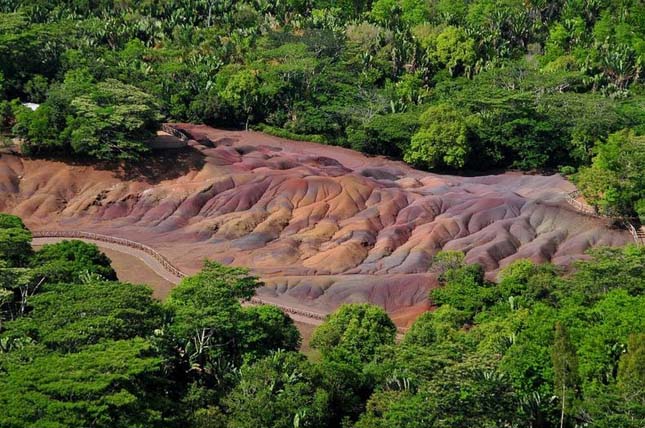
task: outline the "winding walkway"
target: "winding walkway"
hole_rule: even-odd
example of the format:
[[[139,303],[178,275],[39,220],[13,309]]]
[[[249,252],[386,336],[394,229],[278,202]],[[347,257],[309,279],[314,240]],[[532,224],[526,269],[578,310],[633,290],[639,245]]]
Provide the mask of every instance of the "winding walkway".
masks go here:
[[[74,239],[94,244],[100,247],[112,249],[140,259],[155,273],[173,284],[177,284],[187,275],[177,268],[165,257],[151,247],[141,243],[122,238],[88,232],[76,231],[33,231],[33,245],[38,246],[59,242],[66,239]],[[322,323],[327,314],[318,313],[276,303],[256,296],[251,299],[249,303],[257,305],[266,304],[276,306],[287,314],[295,321],[307,324],[318,325]]]

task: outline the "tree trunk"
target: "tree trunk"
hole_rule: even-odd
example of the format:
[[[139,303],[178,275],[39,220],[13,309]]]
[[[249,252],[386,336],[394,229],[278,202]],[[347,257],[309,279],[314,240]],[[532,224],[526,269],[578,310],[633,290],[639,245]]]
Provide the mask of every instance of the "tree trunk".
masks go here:
[[[566,388],[565,384],[563,384],[562,393],[562,400],[561,413],[560,424],[560,428],[563,428],[564,426],[565,403],[566,397],[565,399]]]

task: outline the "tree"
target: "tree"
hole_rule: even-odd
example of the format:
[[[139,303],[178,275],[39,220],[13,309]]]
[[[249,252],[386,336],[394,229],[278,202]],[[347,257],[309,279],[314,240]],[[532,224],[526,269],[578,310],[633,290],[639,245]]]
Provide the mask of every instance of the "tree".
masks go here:
[[[555,325],[555,333],[554,342],[552,350],[552,361],[554,372],[554,389],[559,396],[561,405],[560,428],[563,428],[565,423],[565,414],[570,413],[573,402],[571,403],[576,395],[578,386],[578,363],[576,350],[570,340],[568,331],[564,325],[558,321]]]
[[[0,213],[0,260],[4,260],[11,266],[25,266],[33,253],[31,246],[32,235],[19,217],[7,214]]]
[[[495,287],[490,283],[484,280],[484,272],[482,266],[477,264],[471,264],[445,270],[439,278],[443,286],[430,291],[430,298],[433,303],[439,305],[447,305],[461,312],[466,320],[470,320],[479,312],[484,308],[496,301],[498,297],[498,293]],[[444,252],[439,254],[439,260],[444,260],[444,263],[451,263],[457,261],[450,258],[452,252],[448,253]]]
[[[155,427],[166,426],[164,414],[172,415],[173,404],[165,397],[163,384],[160,380],[160,359],[151,354],[151,346],[143,339],[138,338],[130,340],[110,341],[86,347],[77,353],[65,354],[40,352],[32,346],[19,351],[22,355],[0,355],[0,380],[3,386],[0,390],[0,425],[8,428],[82,426],[121,428],[140,426]]]
[[[367,410],[356,426],[362,428],[373,427],[386,428],[459,427],[466,428],[476,426],[488,427],[512,425],[515,419],[515,398],[508,378],[497,371],[491,361],[474,356],[470,358],[439,369],[432,378],[427,379],[416,387],[407,383],[395,384],[373,394],[367,405]]]
[[[230,267],[207,261],[201,271],[195,275],[184,279],[171,293],[164,305],[171,315],[172,320],[165,332],[169,347],[179,350],[177,370],[186,370],[182,375],[188,383],[193,380],[207,388],[217,395],[223,394],[236,380],[234,369],[241,366],[244,360],[262,356],[274,350],[265,346],[293,346],[294,335],[283,315],[279,316],[270,310],[250,311],[243,309],[240,301],[248,300],[260,285],[257,278],[249,275],[248,270],[242,268]],[[272,332],[275,336],[263,335],[262,330],[266,333],[268,328],[263,322],[283,324],[284,331]]]
[[[454,271],[465,267],[466,266],[464,253],[460,251],[443,250],[438,252],[433,256],[430,271],[437,274],[442,279],[446,273],[450,271]]]
[[[319,349],[324,356],[333,360],[337,358],[363,362],[367,362],[371,360],[379,346],[393,343],[396,332],[396,327],[383,309],[379,307],[367,304],[347,304],[342,306],[327,318],[325,322],[315,330],[310,343],[313,348]]]
[[[158,105],[152,96],[134,86],[112,79],[96,83],[87,70],[80,69],[67,73],[64,83],[54,88],[44,104],[35,111],[23,111],[16,117],[17,122],[14,128],[17,134],[26,139],[25,149],[34,153],[53,153],[59,155],[72,154],[107,161],[135,161],[148,151],[147,142],[152,138],[159,127],[160,115]]]
[[[71,104],[74,99],[90,92],[95,84],[95,80],[88,70],[82,68],[69,71],[65,75],[63,82],[53,85],[50,90],[46,101],[35,111],[25,108],[19,109],[15,115],[15,125],[12,130],[24,140],[22,148],[27,154],[52,154],[65,155],[73,152],[69,140],[69,134],[66,130],[68,125],[67,120],[72,114],[72,108]]]
[[[452,26],[448,26],[437,36],[436,40],[435,51],[431,53],[432,57],[445,66],[453,77],[462,73],[471,75],[473,66],[476,60],[475,45],[474,40],[468,37],[465,31],[461,28]]]
[[[88,274],[97,275],[105,280],[113,281],[117,279],[116,273],[111,266],[111,260],[98,249],[97,245],[75,240],[69,241],[65,240],[58,243],[45,245],[35,253],[29,265],[42,276],[46,277],[49,283],[74,283],[79,282],[82,276]]]
[[[530,305],[534,302],[541,301],[548,301],[553,299],[552,294],[555,288],[555,283],[557,276],[558,270],[555,266],[548,264],[537,265],[527,259],[521,259],[515,261],[502,269],[499,275],[499,281],[498,285],[500,296],[505,299],[513,298],[516,305],[522,303]]]
[[[372,154],[377,154],[400,157],[404,152],[409,144],[411,139],[418,127],[418,112],[403,112],[405,113],[379,114],[374,116],[361,126],[356,129],[348,129],[348,142],[353,149]]]
[[[642,167],[645,163],[645,136],[637,136],[633,130],[625,129],[624,130],[611,134],[605,143],[598,143],[595,149],[596,153],[591,167],[582,169],[577,178],[577,182],[581,191],[588,201],[602,212],[611,215],[623,215],[630,216],[634,214],[645,217],[645,213],[636,210],[643,206],[645,196],[645,180],[642,173]]]
[[[67,119],[67,127],[70,137],[70,143],[75,153],[89,156],[101,160],[137,160],[149,150],[146,145],[159,127],[160,116],[158,108],[153,97],[133,86],[109,78],[104,82],[98,83],[92,91],[72,100],[73,115]]]
[[[562,284],[555,293],[560,300],[570,298],[590,304],[600,299],[610,291],[616,289],[622,289],[634,296],[642,295],[645,291],[645,248],[634,245],[628,245],[622,248],[601,247],[590,251],[591,260],[583,260],[576,262],[574,274],[561,280]]]
[[[30,21],[24,10],[14,13],[6,12],[15,12],[12,7],[11,10],[2,10],[0,14],[0,56],[5,59],[0,65],[0,71],[6,79],[5,90],[8,94],[8,99],[12,99],[21,95],[24,89],[24,85],[36,76],[41,75],[52,77],[56,74],[60,66],[60,56],[64,48],[65,40],[70,34],[68,26],[61,22],[54,25],[46,25]]]
[[[98,282],[87,284],[60,284],[47,287],[29,300],[30,309],[26,316],[6,324],[9,336],[14,337],[22,337],[27,336],[50,349],[65,352],[76,352],[83,347],[106,340],[122,340],[149,336],[162,325],[162,314],[159,306],[151,297],[152,291],[146,286],[109,282]]]
[[[624,400],[627,408],[627,413],[631,414],[631,421],[645,418],[645,334],[634,334],[629,337],[627,347],[627,351],[620,359],[617,377],[617,383],[618,389]]]
[[[420,121],[421,125],[419,130],[412,138],[411,143],[405,152],[404,159],[408,162],[431,168],[445,167],[462,168],[467,162],[471,148],[469,140],[469,121],[464,113],[447,104],[442,104],[428,108],[421,116]]]
[[[318,385],[313,368],[302,355],[285,352],[277,352],[251,365],[242,367],[240,382],[223,401],[230,412],[228,428],[252,428],[256,427],[279,428],[286,428],[312,426],[326,426],[328,399],[328,393]]]
[[[240,323],[240,330],[244,332],[244,336],[240,338],[242,342],[243,352],[248,360],[253,361],[266,356],[271,352],[278,349],[286,351],[296,351],[300,348],[301,339],[300,335],[294,324],[293,320],[278,308],[268,305],[261,305],[252,307],[244,308],[243,313],[243,319]]]
[[[372,17],[378,21],[387,24],[396,24],[399,17],[405,25],[413,26],[421,23],[429,17],[430,11],[427,4],[421,0],[378,0],[373,2],[371,12]]]
[[[427,346],[431,346],[436,340],[436,336],[437,336],[434,324],[434,317],[432,312],[425,312],[416,320],[406,334],[404,339],[405,343]]]
[[[224,71],[219,74],[217,80],[218,94],[221,100],[229,106],[236,115],[244,118],[245,128],[247,131],[250,123],[253,118],[253,112],[259,99],[259,93],[261,86],[258,77],[258,70],[252,69],[245,69],[231,68],[230,71]]]
[[[36,277],[30,269],[10,267],[5,260],[0,260],[0,331],[2,331],[2,321],[7,320],[11,320],[23,315],[27,309],[29,300],[38,290],[45,279]]]

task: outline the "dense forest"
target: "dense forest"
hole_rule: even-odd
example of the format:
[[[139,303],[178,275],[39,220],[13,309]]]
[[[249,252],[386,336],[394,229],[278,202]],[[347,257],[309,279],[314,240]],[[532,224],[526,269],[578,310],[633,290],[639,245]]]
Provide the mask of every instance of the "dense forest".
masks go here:
[[[573,175],[587,199],[606,214],[645,218],[645,186],[642,171],[645,160],[645,109],[642,71],[645,48],[645,4],[638,0],[501,0],[335,0],[233,0],[2,0],[0,8],[0,127],[24,139],[24,152],[40,156],[72,155],[97,159],[135,161],[147,152],[146,142],[162,120],[200,122],[223,127],[252,128],[286,137],[347,146],[364,152],[401,158],[415,166],[439,171],[486,170],[501,168],[558,171]],[[35,112],[21,105],[21,101],[42,104]]]
[[[485,281],[479,265],[466,265],[460,252],[440,252],[431,265],[443,285],[430,293],[437,310],[423,314],[402,338],[384,310],[367,304],[344,304],[315,330],[310,342],[315,352],[298,353],[301,338],[291,319],[273,306],[242,306],[240,302],[250,298],[260,283],[245,270],[207,262],[200,273],[184,279],[163,303],[154,300],[146,286],[118,282],[110,260],[91,244],[70,240],[32,250],[30,232],[18,217],[0,213],[0,425],[5,428],[92,427],[298,428],[303,427],[388,428],[557,427],[642,428],[645,414],[645,247],[599,248],[567,274],[553,265],[520,260],[503,269],[498,285]]]

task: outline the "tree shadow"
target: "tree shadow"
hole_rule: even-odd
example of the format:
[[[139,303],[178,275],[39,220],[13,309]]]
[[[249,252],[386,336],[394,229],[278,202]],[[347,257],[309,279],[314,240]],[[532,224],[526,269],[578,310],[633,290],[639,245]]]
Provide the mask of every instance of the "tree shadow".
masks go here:
[[[181,148],[173,149],[154,150],[136,162],[118,166],[119,167],[104,165],[96,166],[101,169],[108,169],[114,171],[117,177],[123,180],[143,180],[150,184],[157,184],[164,180],[170,180],[178,178],[190,172],[202,169],[205,163],[205,154],[194,148],[189,146]]]
[[[152,150],[137,160],[132,162],[118,161],[100,161],[86,157],[72,155],[68,153],[56,154],[46,152],[35,154],[24,154],[17,150],[5,149],[0,150],[0,155],[11,155],[18,156],[24,159],[43,160],[54,162],[60,162],[73,166],[94,168],[101,171],[110,171],[118,178],[122,180],[143,180],[150,184],[157,184],[162,181],[176,179],[192,171],[200,170],[205,165],[205,156],[201,151],[190,146],[179,148],[173,148]]]

